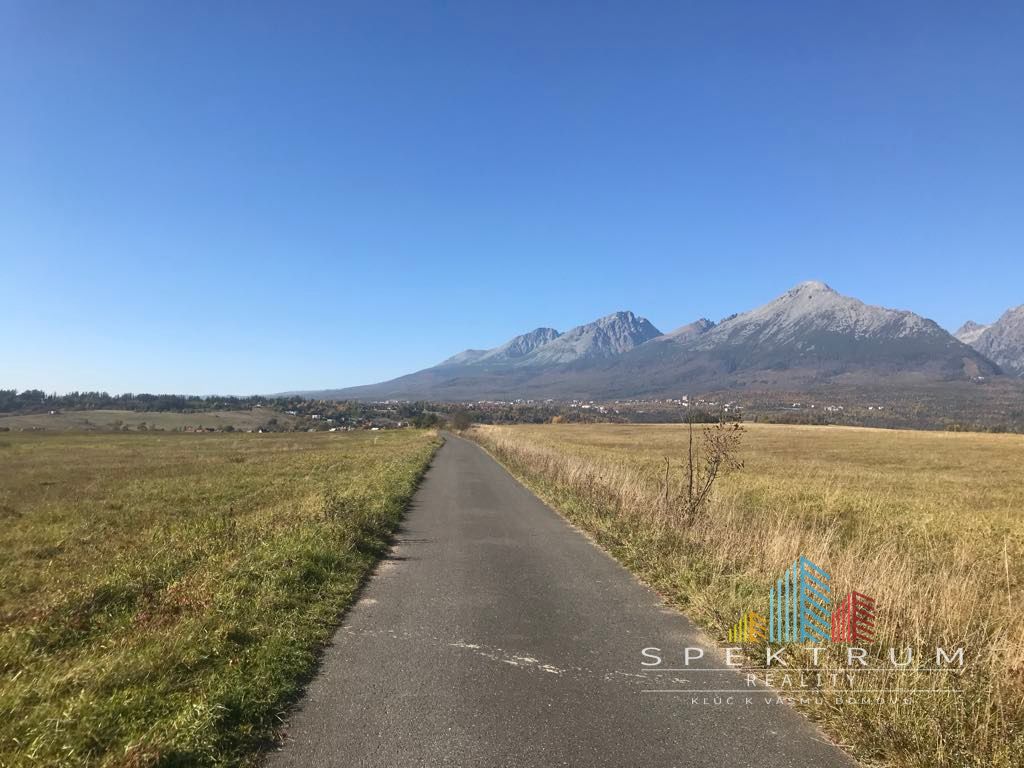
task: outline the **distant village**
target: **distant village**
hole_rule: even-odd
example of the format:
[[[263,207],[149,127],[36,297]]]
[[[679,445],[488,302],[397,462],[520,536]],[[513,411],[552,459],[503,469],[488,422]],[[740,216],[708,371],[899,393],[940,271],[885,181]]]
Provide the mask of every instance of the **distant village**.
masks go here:
[[[606,400],[576,399],[565,401],[538,399],[480,400],[462,403],[390,400],[371,402],[307,399],[301,396],[235,398],[156,395],[107,395],[103,393],[74,393],[58,396],[32,390],[21,393],[9,390],[0,393],[0,431],[57,431],[68,430],[193,432],[337,432],[445,427],[450,425],[536,423],[697,423],[724,420],[768,423],[840,425],[983,431],[1013,431],[1020,420],[1019,406],[1008,401],[1006,413],[965,414],[964,400],[951,407],[947,398],[928,398],[927,392],[891,394],[884,401],[859,392],[806,394],[722,392],[664,398],[641,398]]]

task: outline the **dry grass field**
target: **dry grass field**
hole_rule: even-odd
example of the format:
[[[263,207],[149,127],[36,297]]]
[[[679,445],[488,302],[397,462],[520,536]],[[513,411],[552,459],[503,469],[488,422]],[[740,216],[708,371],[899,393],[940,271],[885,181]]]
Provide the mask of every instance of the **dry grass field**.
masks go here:
[[[952,692],[850,698],[847,683],[825,679],[824,694],[809,697],[799,706],[865,763],[893,766],[1019,766],[1024,764],[1024,646],[1019,615],[1024,596],[1024,436],[754,424],[747,426],[742,449],[744,469],[721,480],[705,513],[687,523],[665,504],[665,458],[670,459],[670,485],[677,487],[686,455],[687,426],[559,425],[474,428],[475,438],[543,497],[671,601],[701,623],[724,645],[725,631],[745,609],[767,613],[768,587],[800,553],[829,569],[838,595],[854,588],[878,600],[878,634],[871,648],[874,655],[912,647],[916,652],[910,668],[870,673],[875,688],[948,689]],[[959,672],[931,672],[935,646],[965,649],[965,668]],[[838,670],[844,662],[833,649],[823,665]]]
[[[299,434],[0,434],[0,766],[208,766],[246,764],[273,733],[280,716],[312,669],[318,651],[381,552],[438,443],[434,433],[407,431]]]

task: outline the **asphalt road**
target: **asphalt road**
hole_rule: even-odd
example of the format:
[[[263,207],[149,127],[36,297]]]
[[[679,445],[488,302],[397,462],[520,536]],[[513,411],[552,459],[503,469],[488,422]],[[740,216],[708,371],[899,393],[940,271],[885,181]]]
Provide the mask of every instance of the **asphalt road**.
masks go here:
[[[710,651],[685,673],[644,670],[642,648],[661,647],[664,667],[679,669],[687,646],[713,647],[713,642],[529,492],[473,443],[450,436],[427,474],[389,556],[382,562],[335,636],[301,706],[290,719],[284,748],[267,756],[271,768],[333,766],[699,766],[711,768],[798,766],[821,768],[854,764],[789,706],[764,702],[775,697],[764,688],[748,689],[743,673],[718,670],[724,662]],[[739,692],[716,694],[655,692],[667,690]]]

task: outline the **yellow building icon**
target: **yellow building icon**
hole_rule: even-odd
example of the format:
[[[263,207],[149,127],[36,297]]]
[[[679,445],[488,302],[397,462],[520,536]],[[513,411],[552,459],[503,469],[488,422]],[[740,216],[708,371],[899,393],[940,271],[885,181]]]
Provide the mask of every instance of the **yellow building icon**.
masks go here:
[[[728,642],[756,642],[766,640],[768,624],[766,618],[752,610],[741,616],[741,620],[728,630]]]

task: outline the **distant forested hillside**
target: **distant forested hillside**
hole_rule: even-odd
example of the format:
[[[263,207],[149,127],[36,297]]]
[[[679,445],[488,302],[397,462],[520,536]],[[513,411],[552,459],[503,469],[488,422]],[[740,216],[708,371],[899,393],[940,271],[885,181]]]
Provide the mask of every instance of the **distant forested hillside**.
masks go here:
[[[63,395],[49,394],[37,389],[19,391],[15,389],[0,389],[0,412],[15,413],[32,413],[50,410],[70,409],[85,410],[111,409],[137,411],[205,411],[245,409],[260,405],[285,408],[291,400],[286,398],[270,398],[259,396],[238,397],[234,396],[202,396],[192,395],[128,393],[113,395],[103,392],[71,392]]]

